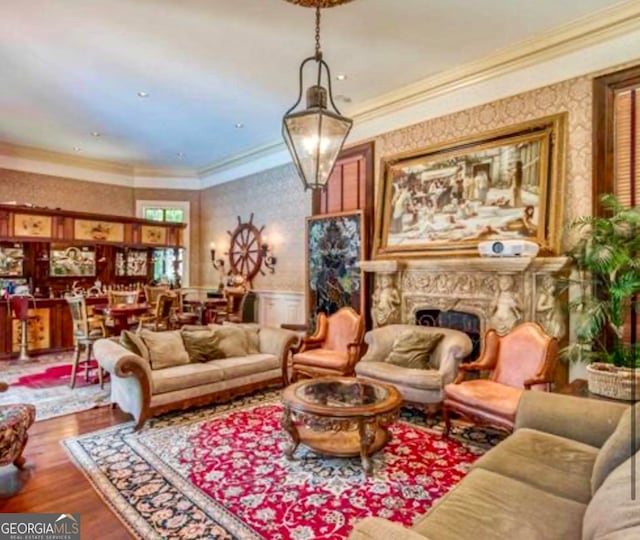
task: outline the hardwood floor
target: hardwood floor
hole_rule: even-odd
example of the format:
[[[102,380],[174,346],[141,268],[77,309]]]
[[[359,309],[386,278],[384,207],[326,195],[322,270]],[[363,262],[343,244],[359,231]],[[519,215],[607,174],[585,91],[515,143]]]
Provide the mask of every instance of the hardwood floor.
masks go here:
[[[29,439],[25,453],[27,468],[21,472],[11,465],[0,469],[0,513],[46,512],[51,513],[79,513],[81,517],[81,538],[111,540],[132,538],[127,530],[96,493],[80,471],[71,462],[60,442],[62,439],[89,432],[130,420],[131,416],[111,407],[102,407],[35,423],[29,430]]]

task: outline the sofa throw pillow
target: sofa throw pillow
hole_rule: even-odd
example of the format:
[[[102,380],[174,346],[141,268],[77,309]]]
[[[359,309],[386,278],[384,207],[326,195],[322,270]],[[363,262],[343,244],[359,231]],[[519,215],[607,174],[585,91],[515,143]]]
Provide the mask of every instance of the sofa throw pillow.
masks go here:
[[[150,330],[141,330],[140,335],[149,351],[149,361],[153,370],[160,369],[182,365],[190,363],[189,356],[186,350],[179,330],[160,332],[154,332]]]
[[[430,369],[429,359],[431,354],[438,344],[444,338],[444,334],[438,333],[432,334],[408,330],[398,335],[394,340],[391,351],[385,361],[388,363],[407,368],[420,369]]]
[[[631,407],[631,405],[623,414],[620,419],[616,428],[612,434],[606,441],[598,453],[594,465],[591,478],[591,492],[593,496],[610,473],[631,456],[632,448],[637,449],[640,447],[640,429],[635,429],[635,440],[631,440],[632,426],[632,413],[635,417],[635,425],[640,427],[640,402]]]
[[[120,335],[119,340],[120,345],[121,345],[129,351],[141,357],[149,363],[149,352],[147,347],[139,335],[128,330],[123,330]]]
[[[189,331],[182,328],[181,333],[185,348],[189,356],[191,363],[207,362],[213,360],[224,358],[224,353],[218,347],[212,331],[207,328]]]
[[[245,332],[247,351],[248,354],[260,354],[259,343],[259,332],[260,326],[256,323],[234,323],[225,321],[223,324],[225,326],[234,326],[240,328]]]
[[[217,348],[223,352],[225,358],[236,357],[242,357],[248,354],[247,340],[245,332],[243,329],[234,325],[222,326],[211,325],[210,327],[213,334],[213,338]]]

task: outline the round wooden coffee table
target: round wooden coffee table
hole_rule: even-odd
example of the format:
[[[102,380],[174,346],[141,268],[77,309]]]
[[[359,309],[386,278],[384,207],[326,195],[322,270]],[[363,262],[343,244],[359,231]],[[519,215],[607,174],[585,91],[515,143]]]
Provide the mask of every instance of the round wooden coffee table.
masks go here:
[[[295,451],[300,443],[322,454],[339,457],[347,457],[360,456],[363,468],[368,475],[372,470],[371,455],[381,449],[388,442],[390,435],[386,427],[396,419],[402,400],[398,391],[393,386],[352,378],[325,377],[321,378],[303,380],[286,387],[281,398],[284,409],[281,424],[291,438],[291,443],[284,453],[291,460]]]

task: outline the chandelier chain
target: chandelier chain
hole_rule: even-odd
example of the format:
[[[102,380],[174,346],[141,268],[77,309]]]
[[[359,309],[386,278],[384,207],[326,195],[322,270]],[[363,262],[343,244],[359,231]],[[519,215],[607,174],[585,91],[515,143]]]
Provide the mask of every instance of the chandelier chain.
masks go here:
[[[321,10],[319,4],[316,8],[315,21],[315,55],[316,59],[320,59],[322,56],[320,42],[320,28]]]

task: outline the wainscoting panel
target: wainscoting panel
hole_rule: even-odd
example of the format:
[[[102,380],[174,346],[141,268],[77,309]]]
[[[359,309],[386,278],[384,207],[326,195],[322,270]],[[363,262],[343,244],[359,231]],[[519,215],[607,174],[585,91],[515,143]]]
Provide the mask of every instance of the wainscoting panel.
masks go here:
[[[306,322],[305,317],[305,297],[303,292],[279,291],[266,291],[256,290],[258,307],[257,310],[259,323],[265,326],[278,327],[282,324],[303,324]]]

